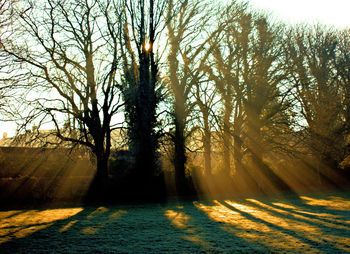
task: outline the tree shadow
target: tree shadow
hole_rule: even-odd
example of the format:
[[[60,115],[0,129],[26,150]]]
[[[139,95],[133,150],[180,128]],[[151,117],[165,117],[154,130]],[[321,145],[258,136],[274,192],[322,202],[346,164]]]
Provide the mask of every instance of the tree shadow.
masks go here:
[[[329,214],[323,214],[325,213],[320,214],[319,211],[314,210],[313,212],[308,212],[301,208],[303,207],[294,207],[297,209],[288,208],[279,206],[269,202],[263,201],[249,200],[248,198],[247,203],[251,206],[257,207],[259,209],[263,209],[267,211],[275,216],[308,224],[309,225],[319,227],[321,224],[325,228],[334,229],[339,226],[343,226],[343,228],[342,235],[350,233],[350,226],[344,226],[340,219],[341,218],[335,219],[328,219],[327,217],[333,215]]]
[[[217,201],[188,201],[147,204],[133,204],[102,206],[91,206],[72,208],[28,210],[9,212],[8,216],[0,218],[0,253],[9,253],[87,252],[140,253],[162,253],[166,252],[191,253],[275,252],[296,251],[339,252],[348,251],[346,241],[349,234],[349,227],[333,230],[334,221],[321,217],[316,219],[316,215],[305,216],[302,212],[297,213],[291,208],[281,208],[272,201],[251,200],[229,201]],[[316,213],[317,209],[304,204],[301,208],[306,210],[311,209]],[[310,227],[310,233],[306,230]]]
[[[340,214],[344,215],[344,213],[339,213],[339,211],[334,213],[329,211],[330,210],[323,209],[325,213],[320,214],[320,207],[310,206],[303,204],[303,206],[293,206],[278,202],[274,202],[260,201],[264,205],[263,207],[268,210],[275,214],[278,214],[287,218],[292,218],[312,224],[319,225],[311,220],[316,220],[336,225],[340,223],[339,221],[333,218],[335,216],[339,218]],[[251,205],[262,207],[258,205],[254,202],[248,200]],[[270,208],[266,208],[267,205]],[[276,210],[280,210],[277,213]],[[350,224],[349,229],[350,231]]]
[[[199,247],[199,250],[206,253],[237,252],[247,249],[251,251],[268,251],[267,246],[262,245],[258,246],[254,246],[248,241],[231,233],[223,228],[225,227],[224,223],[218,222],[209,217],[205,212],[198,208],[198,204],[202,204],[208,206],[212,206],[216,205],[212,201],[190,202],[189,201],[168,207],[168,211],[173,212],[167,217],[174,228],[182,234],[181,238]]]
[[[255,208],[259,207],[259,210],[254,210],[254,208],[252,212],[247,212],[240,208],[236,208],[244,204],[238,204],[237,207],[225,201],[219,201],[220,204],[233,211],[239,213],[249,220],[253,222],[260,223],[277,232],[280,232],[284,234],[294,238],[301,242],[309,245],[321,252],[325,251],[333,253],[342,251],[333,244],[325,240],[325,238],[319,239],[322,234],[321,232],[317,235],[313,235],[316,225],[318,229],[321,224],[311,223],[308,221],[304,221],[294,218],[292,219],[279,213],[273,212],[265,207],[257,206],[255,203]],[[347,235],[344,230],[342,236]],[[332,233],[334,233],[334,228],[332,228]],[[324,232],[326,237],[328,233]],[[285,221],[282,217],[287,218]],[[302,227],[305,231],[301,231]],[[251,205],[251,202],[248,204]],[[251,209],[251,206],[248,207]]]
[[[150,252],[154,253],[171,252],[189,253],[208,252],[224,252],[228,249],[234,250],[245,249],[256,249],[242,238],[236,237],[221,228],[223,225],[210,219],[206,214],[199,210],[190,202],[181,202],[181,204],[143,205],[129,205],[114,207],[86,207],[76,214],[68,218],[46,223],[30,223],[26,225],[19,226],[12,231],[5,235],[1,235],[0,239],[8,238],[0,246],[0,253],[12,253],[33,252],[37,253],[54,252],[119,252],[123,253],[127,252],[140,253]],[[181,228],[175,226],[166,214],[171,211],[188,215],[185,227]],[[18,232],[29,230],[33,228],[33,232],[23,234],[21,238],[15,237]],[[36,226],[42,226],[39,230],[34,231]]]

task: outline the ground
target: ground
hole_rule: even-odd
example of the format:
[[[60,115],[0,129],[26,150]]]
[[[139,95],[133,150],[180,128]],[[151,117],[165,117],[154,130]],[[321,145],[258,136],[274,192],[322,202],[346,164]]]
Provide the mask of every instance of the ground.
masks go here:
[[[165,204],[123,205],[107,206],[16,210],[0,211],[0,253],[138,253],[235,253],[239,252],[248,253],[339,253],[350,252],[350,192],[338,192],[334,193],[304,195],[288,197],[232,199],[186,202],[171,201]]]

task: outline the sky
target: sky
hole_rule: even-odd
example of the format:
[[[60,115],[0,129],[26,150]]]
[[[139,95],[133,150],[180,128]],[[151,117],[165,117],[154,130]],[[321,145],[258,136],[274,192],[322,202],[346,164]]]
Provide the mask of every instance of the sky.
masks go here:
[[[272,15],[277,19],[290,24],[305,23],[314,24],[319,23],[333,26],[337,28],[350,28],[350,0],[250,0],[251,7],[266,11]],[[0,122],[0,140],[3,136],[3,132],[7,132],[8,136],[13,136],[15,133],[16,125],[9,123]]]
[[[312,23],[310,24],[319,23],[329,25],[339,28],[350,28],[350,0],[249,0],[251,5],[259,9],[265,10],[274,15],[278,19],[292,24],[303,23]]]

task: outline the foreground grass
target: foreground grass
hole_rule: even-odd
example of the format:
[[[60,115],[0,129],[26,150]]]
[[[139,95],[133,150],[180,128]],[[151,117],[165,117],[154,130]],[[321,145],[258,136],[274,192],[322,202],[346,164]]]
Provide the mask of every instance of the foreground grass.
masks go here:
[[[42,252],[75,253],[99,252],[104,253],[162,253],[166,252],[177,253],[196,253],[200,252],[215,253],[254,252],[297,252],[336,253],[350,252],[350,193],[329,193],[321,195],[307,195],[296,198],[279,198],[271,199],[255,198],[240,200],[220,200],[185,202],[170,202],[166,204],[161,204],[65,208],[57,209],[23,210],[0,211],[0,253],[38,253]]]

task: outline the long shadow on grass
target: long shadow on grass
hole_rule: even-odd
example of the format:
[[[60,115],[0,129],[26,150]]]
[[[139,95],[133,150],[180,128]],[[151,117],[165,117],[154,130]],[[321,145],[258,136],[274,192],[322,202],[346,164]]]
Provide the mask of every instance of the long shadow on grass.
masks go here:
[[[246,203],[259,209],[263,209],[267,211],[272,214],[276,217],[283,219],[283,218],[297,222],[304,223],[308,225],[332,230],[340,231],[339,235],[349,235],[350,231],[350,225],[345,225],[339,221],[341,218],[328,219],[324,216],[317,215],[317,212],[321,211],[314,211],[313,214],[308,213],[304,212],[299,212],[289,208],[285,208],[266,202],[258,201],[258,203],[248,199]],[[340,224],[343,228],[341,229],[337,228]],[[299,207],[300,210],[303,209]]]
[[[86,207],[78,213],[66,219],[37,223],[27,223],[23,226],[18,225],[12,229],[6,228],[2,230],[9,230],[7,234],[1,234],[0,240],[6,240],[0,247],[0,253],[28,253],[63,252],[69,253],[102,252],[109,252],[124,253],[128,252],[139,253],[162,253],[166,252],[175,253],[223,252],[244,250],[249,251],[269,251],[268,247],[260,244],[255,245],[223,229],[224,224],[211,219],[191,202],[183,202],[179,204],[123,206],[111,207]],[[168,216],[171,212],[180,218],[179,224],[174,224],[172,219]],[[23,238],[16,238],[21,231]],[[42,227],[36,231],[34,227]],[[214,203],[208,202],[208,206]]]
[[[89,209],[84,209],[79,213],[66,219],[61,220],[57,220],[52,223],[27,223],[27,225],[18,225],[14,227],[14,230],[10,230],[7,234],[1,234],[0,238],[1,242],[3,242],[0,246],[0,253],[23,253],[46,252],[58,250],[64,250],[69,242],[69,238],[70,239],[74,238],[72,234],[61,234],[57,237],[57,232],[66,225],[87,215],[91,212]],[[38,226],[42,226],[42,228],[35,228]],[[22,233],[18,235],[19,232],[23,232]],[[33,218],[27,218],[29,220]],[[16,225],[16,222],[13,223]],[[5,230],[6,233],[6,227]]]
[[[229,232],[224,229],[225,225],[210,218],[208,216],[205,212],[199,209],[191,202],[183,202],[179,204],[171,206],[166,212],[172,211],[168,219],[176,231],[180,233],[181,238],[198,246],[202,252],[216,253],[221,252],[235,252],[247,250],[251,251],[268,251],[269,249],[264,245],[255,246],[250,242]],[[210,207],[216,205],[212,202],[208,201],[204,202],[198,202]]]
[[[349,211],[334,211],[334,214],[331,208],[327,207],[320,206],[316,206],[304,204],[303,206],[283,207],[284,203],[274,204],[274,202],[260,202],[259,206],[256,202],[255,202],[249,201],[250,205],[255,206],[261,208],[261,205],[270,212],[275,215],[293,220],[297,223],[305,223],[307,228],[309,226],[318,228],[319,232],[317,237],[321,240],[326,242],[330,241],[332,245],[341,245],[343,249],[345,247],[347,251],[350,250],[350,224],[345,222],[348,220]],[[347,242],[349,244],[344,244]]]
[[[212,221],[203,213],[198,210],[189,202],[182,210],[190,215],[190,222],[194,224],[188,228],[196,231],[184,232],[183,228],[175,228],[166,216],[167,211],[176,210],[176,206],[170,204],[164,205],[145,205],[109,207],[85,207],[78,213],[68,218],[54,221],[48,221],[31,223],[29,218],[22,226],[15,223],[16,227],[11,229],[5,228],[0,236],[0,240],[7,241],[0,245],[0,253],[47,253],[51,252],[78,253],[94,252],[139,253],[152,253],[177,252],[197,253],[201,251],[208,251],[223,252],[217,242],[218,234],[229,242],[233,235],[221,231],[220,224]],[[244,242],[244,240],[236,238],[237,242]],[[203,244],[210,241],[210,245]],[[201,237],[205,240],[200,241]],[[20,234],[21,238],[17,238]]]
[[[24,212],[23,210],[19,210],[17,211],[13,211],[15,212],[1,217],[0,220],[7,219],[18,215],[24,213]],[[5,211],[0,211],[0,213],[3,212],[7,212]]]
[[[328,242],[336,248],[340,247],[343,250],[345,247],[348,252],[350,249],[350,225],[343,222],[344,217],[338,217],[330,219],[325,218],[332,215],[324,213],[328,211],[319,210],[320,215],[318,217],[315,210],[313,215],[310,215],[302,212],[298,213],[294,213],[293,211],[288,211],[270,206],[268,209],[270,213],[280,217],[289,219],[293,221],[293,224],[303,225],[302,229],[305,229],[305,233],[303,230],[299,230],[299,232],[304,233],[317,239],[324,242]],[[347,242],[349,244],[344,244]]]
[[[219,203],[231,210],[239,213],[246,217],[249,220],[253,222],[260,223],[274,230],[281,232],[297,239],[304,243],[308,244],[322,252],[326,250],[327,251],[332,253],[341,251],[337,248],[332,247],[334,246],[324,245],[321,243],[304,237],[299,234],[293,230],[290,230],[277,225],[268,221],[264,219],[261,219],[257,217],[250,213],[241,210],[231,205],[225,201],[220,201]]]
[[[22,213],[16,213],[0,219],[0,226],[7,219],[7,226],[0,227],[0,253],[49,253],[53,252],[74,253],[98,252],[103,253],[163,253],[168,252],[172,253],[227,252],[235,252],[239,251],[252,252],[256,251],[267,252],[282,250],[286,250],[283,245],[293,244],[286,242],[277,247],[271,246],[266,242],[260,242],[253,238],[246,238],[247,233],[264,237],[264,232],[259,228],[249,227],[249,229],[239,226],[240,222],[226,223],[222,220],[216,220],[203,210],[198,208],[200,204],[210,209],[220,206],[234,213],[224,213],[220,216],[232,216],[231,221],[235,219],[234,215],[242,217],[245,221],[263,225],[269,228],[270,232],[281,232],[315,248],[319,251],[334,252],[339,252],[339,249],[325,243],[311,240],[294,231],[270,222],[262,218],[258,218],[252,214],[236,208],[226,201],[215,202],[186,202],[162,204],[131,205],[102,207],[83,207],[71,216],[65,219],[44,218],[36,221],[34,216],[37,212],[42,215],[56,214],[58,217],[67,210],[31,210],[28,214],[34,213],[33,217],[29,217],[22,222],[17,221],[12,228],[9,221]],[[256,207],[277,217],[284,217],[280,213],[255,204]],[[300,221],[309,225],[313,225],[305,219]],[[286,218],[301,222],[297,219],[285,216]]]

